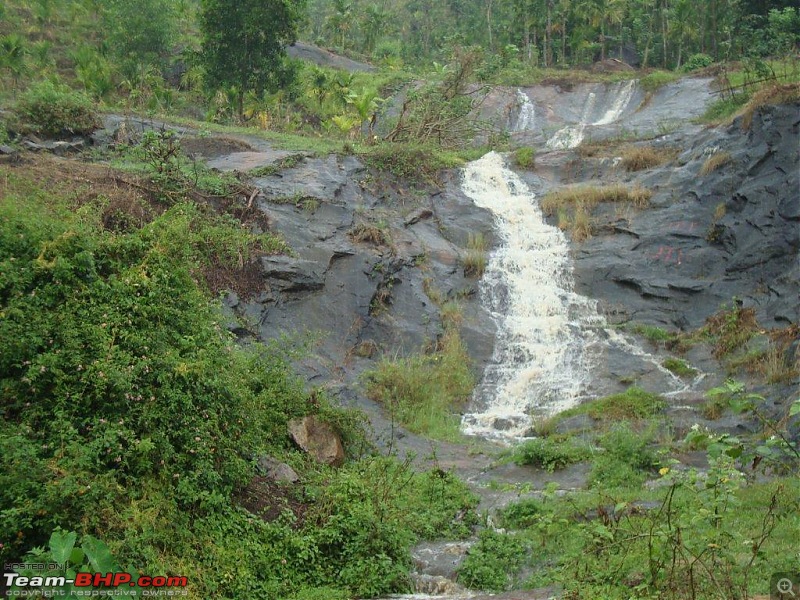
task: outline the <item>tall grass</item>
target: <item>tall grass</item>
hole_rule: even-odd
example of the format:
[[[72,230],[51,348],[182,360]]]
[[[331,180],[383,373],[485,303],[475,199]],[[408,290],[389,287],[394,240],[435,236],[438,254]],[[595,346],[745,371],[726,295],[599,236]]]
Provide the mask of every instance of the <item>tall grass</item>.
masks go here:
[[[471,368],[471,360],[459,335],[454,328],[449,328],[442,337],[434,353],[422,353],[399,359],[384,359],[376,368],[367,374],[367,392],[370,397],[383,405],[395,420],[412,432],[425,435],[431,438],[448,441],[457,441],[460,437],[458,408],[464,405],[471,395],[476,380]]]

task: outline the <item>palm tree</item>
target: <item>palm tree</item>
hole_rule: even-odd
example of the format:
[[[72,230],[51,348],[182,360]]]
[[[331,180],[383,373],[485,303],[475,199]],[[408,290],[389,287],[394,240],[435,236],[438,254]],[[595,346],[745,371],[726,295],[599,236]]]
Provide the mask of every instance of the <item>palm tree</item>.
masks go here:
[[[14,82],[14,89],[17,89],[19,80],[27,71],[27,63],[26,58],[27,54],[26,41],[20,34],[15,33],[11,33],[4,36],[0,37],[0,68],[9,71]]]

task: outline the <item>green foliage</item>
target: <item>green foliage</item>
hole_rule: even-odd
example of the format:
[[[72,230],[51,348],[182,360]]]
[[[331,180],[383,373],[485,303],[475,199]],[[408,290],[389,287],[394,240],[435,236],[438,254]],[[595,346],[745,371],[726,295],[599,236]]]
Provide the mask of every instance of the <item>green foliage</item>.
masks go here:
[[[102,541],[90,535],[83,535],[80,546],[76,546],[77,534],[73,531],[68,532],[56,527],[49,538],[48,547],[37,547],[28,552],[21,562],[25,564],[54,565],[64,565],[65,569],[61,570],[51,569],[41,570],[23,569],[16,572],[21,576],[30,578],[37,577],[63,577],[73,580],[78,572],[103,573],[126,573],[116,561],[107,545]],[[49,586],[38,588],[42,591],[47,592],[55,591],[72,597],[78,589],[73,583],[65,586]],[[135,597],[139,594],[135,590],[120,589],[121,596]],[[138,578],[133,570],[127,572],[133,582]],[[29,589],[15,587],[11,590]]]
[[[640,85],[648,92],[654,92],[662,87],[679,79],[680,75],[677,73],[669,71],[656,70],[646,75],[639,80]]]
[[[749,93],[745,92],[740,92],[728,97],[722,98],[710,104],[703,115],[700,120],[709,123],[715,123],[724,121],[735,114],[744,106],[747,104],[751,97]]]
[[[626,422],[614,426],[599,438],[598,442],[604,451],[595,457],[589,479],[590,486],[608,489],[630,486],[635,486],[642,483],[647,473],[659,465],[659,461],[652,447],[652,433],[633,430]]]
[[[432,145],[382,143],[371,147],[364,151],[362,155],[367,165],[377,170],[389,172],[398,177],[422,183],[435,181],[441,170],[459,165],[463,163],[458,157],[442,152]]]
[[[596,420],[609,423],[622,420],[646,419],[657,414],[664,408],[666,404],[663,398],[657,394],[649,392],[637,387],[633,386],[628,388],[625,392],[596,399],[585,403],[561,413],[557,417],[561,419],[580,414],[587,414]]]
[[[712,57],[706,54],[700,53],[696,54],[693,54],[682,67],[684,72],[690,72],[705,68],[711,65],[714,61]]]
[[[299,22],[304,4],[303,0],[246,0],[237,3],[235,10],[231,10],[231,4],[223,0],[204,0],[200,18],[200,26],[202,33],[202,60],[206,70],[206,83],[213,90],[221,88],[234,88],[237,99],[237,111],[240,118],[244,115],[243,103],[245,94],[252,91],[259,96],[266,91],[276,91],[288,84],[294,77],[294,70],[286,60],[285,47],[295,41]]]
[[[458,582],[469,588],[482,590],[499,592],[511,589],[515,582],[518,573],[524,563],[527,547],[523,540],[511,535],[505,535],[489,530],[483,530],[480,535],[479,541],[469,551],[458,571]]]
[[[0,514],[0,537],[9,541],[1,552],[6,559],[56,525],[82,522],[88,527],[105,527],[104,509],[120,501],[122,490],[142,479],[157,479],[174,484],[174,502],[190,513],[201,514],[225,504],[232,488],[246,482],[250,457],[265,447],[265,440],[281,440],[287,418],[305,413],[304,397],[299,385],[288,377],[283,359],[256,346],[238,351],[218,326],[218,317],[194,278],[209,261],[235,261],[248,247],[246,238],[228,222],[209,217],[192,204],[179,204],[145,227],[122,235],[103,232],[98,209],[88,206],[76,211],[27,182],[13,178],[0,205],[0,336],[4,349],[0,363],[3,402],[2,441],[11,466],[0,492],[0,503],[15,509]]]
[[[517,530],[532,527],[537,524],[548,511],[544,501],[536,498],[528,498],[512,504],[504,508],[500,513],[502,524],[505,528]]]
[[[697,370],[688,365],[684,360],[673,357],[669,357],[662,362],[662,366],[671,372],[681,377],[692,377],[697,374]]]
[[[435,439],[456,440],[460,437],[459,429],[460,419],[456,410],[468,400],[475,383],[470,360],[462,341],[456,331],[451,330],[444,333],[436,352],[428,354],[417,354],[396,360],[384,359],[377,368],[367,373],[366,378],[368,395],[382,403],[399,422],[413,432],[422,433]]]
[[[531,147],[523,147],[517,149],[514,154],[514,161],[517,166],[526,169],[532,169],[535,165],[535,150]]]
[[[588,444],[572,437],[551,436],[543,438],[536,438],[528,440],[514,449],[513,456],[515,462],[520,465],[529,465],[545,469],[551,472],[562,469],[572,464],[584,461],[592,456],[592,449]]]
[[[18,85],[20,78],[27,73],[28,67],[26,59],[28,54],[27,42],[19,33],[10,33],[0,37],[0,70],[7,71],[11,76],[14,81],[15,86]]]
[[[134,3],[123,0],[112,0],[106,3],[104,15],[104,24],[108,31],[108,40],[109,48],[123,64],[123,70],[129,72],[141,64],[154,64],[161,65],[163,60],[168,54],[176,33],[176,24],[175,3],[168,0],[138,0]]]
[[[86,95],[48,81],[44,81],[31,86],[19,99],[14,108],[15,113],[21,124],[22,130],[48,136],[87,135],[99,126],[96,110],[91,101]]]
[[[631,331],[646,338],[650,341],[655,342],[674,342],[677,338],[677,334],[671,333],[660,327],[637,323],[631,326]]]
[[[333,581],[360,597],[372,597],[408,588],[411,562],[409,548],[418,538],[435,539],[467,536],[475,522],[474,513],[465,520],[461,515],[470,514],[478,499],[452,475],[436,469],[423,473],[413,473],[408,463],[378,458],[354,463],[332,476],[328,475],[306,489],[315,501],[308,531],[324,559],[317,567],[325,571],[319,582]]]

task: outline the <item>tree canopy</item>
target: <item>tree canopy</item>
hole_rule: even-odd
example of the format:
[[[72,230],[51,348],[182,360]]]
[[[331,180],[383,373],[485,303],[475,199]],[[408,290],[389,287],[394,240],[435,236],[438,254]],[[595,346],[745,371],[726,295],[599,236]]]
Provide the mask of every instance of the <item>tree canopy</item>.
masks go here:
[[[206,83],[212,90],[222,87],[235,88],[238,101],[238,113],[242,117],[244,95],[249,92],[260,94],[266,91],[275,91],[292,80],[294,72],[286,57],[285,47],[295,41],[305,5],[304,0],[204,0],[200,16],[200,27],[202,34],[202,58],[206,71]]]

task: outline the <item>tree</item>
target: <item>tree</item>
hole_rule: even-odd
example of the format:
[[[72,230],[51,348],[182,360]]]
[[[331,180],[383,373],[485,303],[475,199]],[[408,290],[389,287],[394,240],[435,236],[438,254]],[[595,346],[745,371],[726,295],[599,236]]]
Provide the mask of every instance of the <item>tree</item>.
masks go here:
[[[200,17],[203,47],[201,57],[206,70],[206,82],[213,90],[222,87],[235,88],[239,118],[243,118],[245,93],[252,92],[260,95],[267,91],[274,92],[290,83],[294,79],[295,71],[286,59],[285,47],[295,41],[304,6],[304,0],[204,0]]]
[[[105,26],[109,32],[108,43],[113,52],[123,62],[123,69],[127,77],[138,68],[139,64],[162,67],[164,58],[168,55],[176,32],[176,14],[173,7],[174,2],[167,0],[138,0],[134,3],[127,0],[111,0],[106,3]]]

